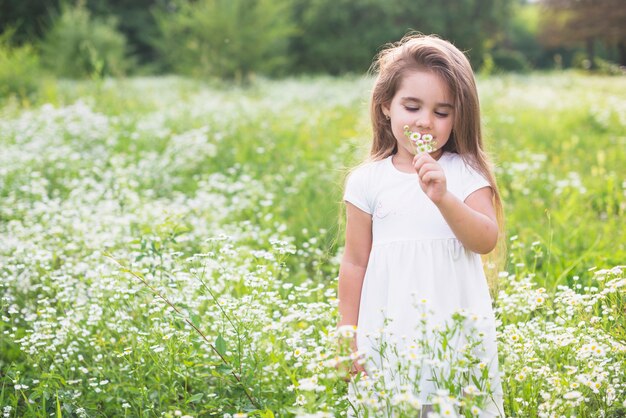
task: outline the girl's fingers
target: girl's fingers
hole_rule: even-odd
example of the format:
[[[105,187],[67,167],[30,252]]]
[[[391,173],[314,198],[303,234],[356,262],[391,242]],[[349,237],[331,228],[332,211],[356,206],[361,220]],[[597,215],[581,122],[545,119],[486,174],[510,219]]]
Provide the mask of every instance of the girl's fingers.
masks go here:
[[[431,172],[441,172],[441,169],[439,165],[435,163],[427,163],[422,165],[418,171],[418,174],[421,179],[426,173]]]
[[[413,165],[416,171],[419,172],[419,171],[424,165],[429,164],[434,164],[438,165],[437,161],[432,158],[429,153],[423,153],[415,156],[413,160]]]
[[[424,174],[420,176],[420,180],[425,184],[427,184],[433,182],[439,182],[444,178],[443,173],[435,171],[429,171]]]

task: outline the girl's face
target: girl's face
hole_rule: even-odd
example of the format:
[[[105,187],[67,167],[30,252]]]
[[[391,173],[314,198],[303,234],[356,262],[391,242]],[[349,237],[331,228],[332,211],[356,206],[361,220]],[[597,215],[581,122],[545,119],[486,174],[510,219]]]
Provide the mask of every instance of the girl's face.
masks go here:
[[[415,153],[414,148],[405,134],[404,127],[408,125],[408,130],[422,134],[431,134],[436,142],[436,150],[430,154],[437,160],[443,152],[441,149],[449,139],[453,127],[454,115],[454,99],[446,83],[434,72],[413,70],[404,75],[397,91],[389,104],[382,106],[384,114],[389,116],[392,132],[397,141],[399,156],[410,158]]]

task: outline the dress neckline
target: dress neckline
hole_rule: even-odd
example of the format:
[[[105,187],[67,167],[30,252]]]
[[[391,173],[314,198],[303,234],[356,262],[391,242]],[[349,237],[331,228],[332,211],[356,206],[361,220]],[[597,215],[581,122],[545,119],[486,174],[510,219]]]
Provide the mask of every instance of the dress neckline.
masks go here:
[[[413,177],[414,176],[418,174],[415,172],[405,172],[398,169],[394,164],[392,160],[392,159],[395,154],[393,154],[386,158],[388,164],[392,170],[400,175]],[[443,152],[443,153],[437,161],[440,163],[444,160],[448,158],[447,157],[449,153],[447,152]]]

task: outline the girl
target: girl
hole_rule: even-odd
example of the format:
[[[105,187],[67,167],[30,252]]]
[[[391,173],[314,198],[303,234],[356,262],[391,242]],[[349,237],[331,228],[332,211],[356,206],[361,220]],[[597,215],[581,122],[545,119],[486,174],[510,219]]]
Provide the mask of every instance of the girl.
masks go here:
[[[498,373],[495,322],[487,283],[479,255],[492,252],[498,240],[501,206],[498,190],[482,145],[478,96],[471,66],[464,54],[450,43],[433,36],[411,35],[382,51],[374,64],[377,75],[371,99],[371,115],[373,130],[371,161],[355,169],[347,179],[344,198],[347,208],[346,243],[339,274],[339,326],[357,326],[353,348],[365,354],[366,362],[353,364],[353,374],[382,369],[387,382],[402,384],[385,367],[382,350],[395,353],[394,362],[403,362],[407,347],[419,347],[420,338],[432,341],[433,330],[442,328],[454,314],[471,312],[480,340],[480,350],[473,346],[486,374],[488,398],[480,416],[503,416],[501,386]],[[419,376],[419,393],[411,394],[422,405],[427,405],[443,393],[437,383],[435,373],[423,363]],[[430,312],[426,335],[418,330],[426,309]],[[454,342],[460,347],[465,338]],[[381,335],[389,339],[384,344]],[[433,409],[427,406],[421,412]]]

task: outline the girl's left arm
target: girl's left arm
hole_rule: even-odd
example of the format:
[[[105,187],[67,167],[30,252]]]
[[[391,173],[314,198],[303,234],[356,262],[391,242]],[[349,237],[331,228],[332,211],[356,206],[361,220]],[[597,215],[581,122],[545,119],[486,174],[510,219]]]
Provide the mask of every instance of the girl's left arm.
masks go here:
[[[495,208],[493,202],[493,193],[491,187],[484,187],[473,192],[463,201],[447,190],[445,175],[440,165],[428,153],[415,157],[414,166],[418,174],[421,187],[437,207],[459,241],[468,249],[480,254],[487,254],[495,248],[498,237],[498,225]]]
[[[491,187],[485,187],[477,190],[468,196],[464,202],[448,191],[443,196],[441,200],[435,203],[457,238],[466,248],[480,254],[487,254],[495,248],[498,237],[498,226],[495,209],[493,203],[493,193]]]

